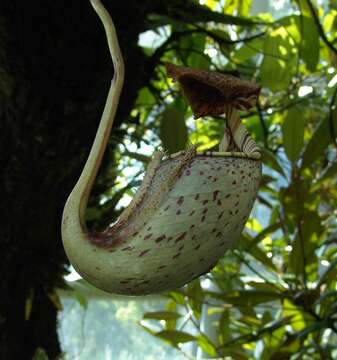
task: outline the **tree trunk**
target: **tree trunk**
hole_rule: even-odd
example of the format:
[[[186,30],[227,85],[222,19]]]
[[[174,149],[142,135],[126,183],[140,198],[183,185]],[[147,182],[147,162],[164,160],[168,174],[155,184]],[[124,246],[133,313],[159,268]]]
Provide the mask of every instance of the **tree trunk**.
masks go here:
[[[103,28],[88,1],[46,0],[25,1],[17,0],[2,0],[0,4],[0,114],[1,198],[0,269],[2,278],[0,285],[0,358],[8,360],[15,359],[31,359],[36,349],[42,346],[52,360],[61,352],[57,337],[57,302],[52,301],[55,288],[63,285],[63,277],[66,272],[67,262],[61,242],[60,225],[62,210],[66,199],[78,177],[93,140],[113,72]],[[115,19],[128,70],[124,93],[118,115],[118,124],[126,120],[139,88],[146,81],[144,72],[136,72],[144,67],[146,58],[137,46],[138,33],[142,31],[142,17],[135,10],[144,11],[135,0],[121,9],[111,0],[111,12]],[[138,21],[132,20],[133,15]]]

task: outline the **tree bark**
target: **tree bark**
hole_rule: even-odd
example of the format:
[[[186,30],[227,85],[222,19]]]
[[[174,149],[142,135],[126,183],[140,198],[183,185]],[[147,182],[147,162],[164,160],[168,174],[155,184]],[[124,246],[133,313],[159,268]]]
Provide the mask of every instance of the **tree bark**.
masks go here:
[[[52,360],[61,352],[57,334],[57,309],[51,298],[55,288],[63,285],[63,277],[66,272],[67,262],[61,242],[60,225],[62,210],[66,199],[78,177],[94,137],[113,72],[103,28],[88,1],[46,0],[25,1],[17,0],[2,0],[0,6],[0,150],[2,195],[0,208],[1,214],[0,252],[1,256],[0,311],[0,358],[8,360],[15,359],[31,359],[36,349],[42,346]],[[138,36],[144,26],[142,16],[146,2],[141,6],[135,1],[124,4],[122,9],[111,0],[109,8],[116,23],[128,71],[117,121],[117,126],[126,121],[139,89],[145,82],[148,75],[136,70],[144,68],[145,56],[137,46]]]

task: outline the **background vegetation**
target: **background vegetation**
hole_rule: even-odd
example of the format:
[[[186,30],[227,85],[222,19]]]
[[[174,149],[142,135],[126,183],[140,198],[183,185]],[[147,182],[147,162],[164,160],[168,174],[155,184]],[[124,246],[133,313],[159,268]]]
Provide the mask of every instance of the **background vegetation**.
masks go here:
[[[263,86],[258,105],[252,112],[242,114],[247,126],[263,150],[264,174],[256,205],[245,231],[235,248],[226,254],[209,275],[167,295],[166,311],[147,312],[141,324],[144,329],[190,356],[188,343],[195,343],[205,356],[235,359],[336,359],[337,329],[337,224],[336,220],[337,186],[337,142],[337,6],[333,1],[287,0],[279,2],[280,12],[270,12],[266,2],[245,0],[165,1],[127,1],[121,3],[105,1],[116,23],[126,63],[127,77],[117,121],[87,212],[88,223],[95,229],[103,228],[116,219],[137,186],[154,149],[160,145],[172,152],[185,148],[190,141],[203,149],[216,148],[222,132],[222,122],[216,119],[192,120],[190,110],[178,89],[167,79],[164,68],[166,62],[232,73],[243,78],[254,79]],[[101,26],[87,3],[71,4],[66,1],[35,1],[29,4],[5,0],[0,5],[0,148],[3,186],[1,248],[1,282],[0,357],[6,359],[30,359],[38,347],[42,347],[51,359],[61,353],[56,333],[56,316],[60,305],[55,289],[63,286],[66,263],[60,240],[59,227],[63,204],[81,169],[95,131],[112,71]]]

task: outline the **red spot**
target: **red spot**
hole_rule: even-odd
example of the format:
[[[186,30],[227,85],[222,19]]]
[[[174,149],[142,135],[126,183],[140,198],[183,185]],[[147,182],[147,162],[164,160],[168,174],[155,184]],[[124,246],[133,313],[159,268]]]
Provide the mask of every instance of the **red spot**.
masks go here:
[[[187,234],[187,232],[185,232],[181,234],[175,241],[175,243],[176,243],[184,239]]]
[[[145,249],[147,250],[143,250],[143,251],[139,253],[139,257],[141,257],[148,253],[150,250],[151,249]]]
[[[145,237],[144,235],[144,240],[146,240],[150,238],[153,234],[151,232],[149,235],[148,233]]]
[[[208,203],[208,200],[207,199],[203,201],[202,204],[204,205]]]
[[[184,197],[182,196],[180,196],[177,201],[178,206],[179,205],[182,205],[184,201]]]
[[[161,235],[163,236],[158,236],[160,237],[156,238],[155,242],[158,243],[164,240],[166,237],[165,235]]]
[[[213,193],[213,201],[215,201],[216,200],[218,195],[220,191],[219,190],[215,190]]]

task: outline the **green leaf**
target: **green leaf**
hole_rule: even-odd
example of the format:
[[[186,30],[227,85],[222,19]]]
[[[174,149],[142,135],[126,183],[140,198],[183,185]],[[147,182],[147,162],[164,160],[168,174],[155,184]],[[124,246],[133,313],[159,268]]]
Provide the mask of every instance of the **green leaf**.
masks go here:
[[[313,19],[310,14],[308,14],[303,16],[299,15],[294,15],[288,16],[280,20],[279,23],[283,25],[296,43],[298,49],[299,55],[306,65],[306,68],[310,71],[315,72],[319,59],[319,52],[320,48],[319,43],[319,34],[317,28]]]
[[[227,14],[233,14],[237,12],[238,15],[242,15],[245,16],[249,15],[252,3],[252,0],[230,0],[232,1],[227,1],[224,6],[224,13]]]
[[[253,238],[248,248],[250,249],[250,247],[255,245],[258,243],[270,234],[274,233],[276,231],[282,227],[282,223],[281,222],[277,222],[275,223],[274,223],[265,228]]]
[[[202,350],[208,354],[213,357],[217,355],[217,352],[215,344],[213,344],[209,338],[203,334],[199,336],[198,337],[198,344],[201,348]]]
[[[283,315],[286,317],[291,317],[291,326],[292,326],[294,330],[299,331],[303,330],[308,324],[314,322],[314,320],[311,315],[307,313],[301,308],[293,304],[290,300],[286,299],[284,301],[283,311]]]
[[[265,252],[257,246],[253,246],[255,247],[251,247],[249,250],[250,255],[260,262],[268,268],[273,269],[271,270],[277,271],[277,269],[270,258],[268,258]]]
[[[210,64],[210,62],[208,59],[207,55],[204,54],[205,47],[206,43],[206,36],[203,34],[197,33],[192,35],[192,36],[188,38],[191,42],[190,46],[186,48],[186,50],[189,56],[188,57],[187,65],[191,67],[193,67],[203,69],[208,69]]]
[[[304,245],[301,240],[300,236],[297,234],[292,244],[292,250],[290,256],[290,266],[295,275],[298,275],[303,274],[304,266],[304,256],[305,254],[304,249]]]
[[[87,309],[88,305],[88,300],[84,293],[78,290],[74,290],[72,293],[74,297],[80,305],[82,307],[85,309]]]
[[[263,290],[239,290],[241,291],[236,291],[224,294],[219,294],[210,292],[206,292],[211,296],[224,301],[229,304],[232,304],[239,307],[243,306],[244,307],[248,307],[255,306],[259,304],[271,301],[280,300],[283,298],[283,294],[278,292]]]
[[[264,148],[261,148],[262,156],[262,160],[264,164],[265,164],[272,169],[276,171],[280,174],[285,178],[286,178],[285,172],[279,163],[276,156],[270,151]]]
[[[325,117],[320,123],[315,130],[311,138],[305,148],[303,155],[303,159],[302,168],[309,166],[322,155],[324,151],[329,145],[332,141],[331,127],[329,122],[329,118]],[[337,106],[332,115],[332,119],[335,129],[337,129]]]
[[[332,279],[336,279],[337,273],[337,258],[335,258],[335,259],[331,261],[329,265],[322,275],[319,281],[318,286],[318,287],[325,283],[328,283]]]
[[[319,59],[319,52],[320,48],[319,41],[319,35],[318,30],[313,18],[309,16],[303,16],[302,19],[299,16],[297,21],[300,32],[302,28],[302,36],[301,41],[300,54],[304,61],[308,70],[314,72],[316,69]]]
[[[176,303],[180,305],[184,305],[185,303],[185,293],[180,290],[173,290],[175,291],[170,291],[168,294],[170,298],[176,302]]]
[[[165,311],[158,311],[156,312],[148,312],[143,315],[143,318],[146,319],[165,320],[175,320],[181,317],[182,315],[175,312]]]
[[[262,38],[258,38],[251,41],[247,43],[245,43],[236,51],[235,52],[233,56],[233,59],[237,61],[242,62],[246,61],[250,59],[261,52],[262,50],[263,41]]]
[[[174,345],[178,345],[180,343],[184,343],[194,341],[198,340],[197,339],[196,337],[188,333],[180,331],[174,330],[164,330],[155,334],[155,336],[160,338]]]
[[[165,307],[165,310],[169,312],[173,312],[175,313],[177,309],[177,304],[175,301],[171,300],[170,300],[166,303]],[[171,320],[166,320],[165,327],[168,330],[174,330],[176,327],[177,323],[177,319],[169,319]]]
[[[250,281],[246,284],[253,287],[257,289],[269,291],[278,292],[282,290],[282,288],[272,283],[260,282],[252,281]]]
[[[49,358],[47,354],[43,348],[39,347],[38,347],[35,352],[33,356],[32,360],[49,360]]]
[[[263,49],[264,55],[262,63],[260,67],[260,81],[262,85],[268,87],[273,91],[285,90],[290,83],[293,75],[293,71],[296,58],[293,47],[290,43],[288,35],[284,27],[280,27],[280,28],[270,33],[265,39]]]
[[[288,158],[291,162],[295,162],[298,158],[303,146],[304,129],[305,125],[305,119],[301,110],[297,107],[293,107],[287,111],[282,127],[283,138],[283,142],[286,154]]]
[[[195,317],[198,319],[200,318],[203,303],[204,297],[203,290],[200,284],[200,280],[199,279],[195,279],[195,280],[188,284],[187,289],[188,301],[191,308]]]
[[[230,318],[228,309],[225,309],[222,313],[222,314],[219,321],[219,332],[218,330],[219,336],[219,340],[220,344],[223,344],[227,342],[230,338]]]
[[[187,133],[187,129],[184,118],[184,114],[176,108],[172,107],[168,107],[161,115],[161,119],[160,136],[163,143],[164,148],[171,154],[177,152],[186,148],[187,141],[188,137]]]
[[[321,183],[328,179],[336,176],[337,174],[337,162],[333,162],[331,165],[326,168],[319,178],[315,184],[316,185]]]

